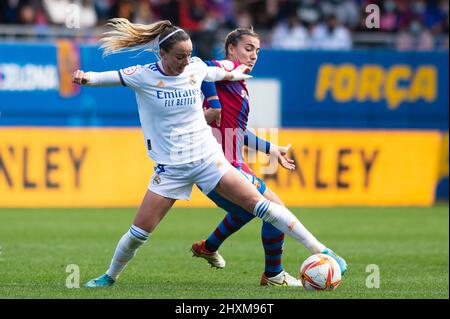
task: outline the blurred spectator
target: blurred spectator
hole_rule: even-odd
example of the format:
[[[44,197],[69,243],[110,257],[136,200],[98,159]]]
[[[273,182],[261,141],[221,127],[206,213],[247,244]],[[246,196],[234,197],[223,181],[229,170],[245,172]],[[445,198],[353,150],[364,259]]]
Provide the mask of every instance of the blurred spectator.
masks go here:
[[[333,14],[340,22],[344,26],[351,29],[355,29],[358,25],[361,19],[360,14],[360,8],[358,4],[355,0],[329,0],[325,1],[320,1],[321,10],[323,15],[326,16]]]
[[[427,51],[435,49],[435,39],[430,30],[425,28],[420,20],[416,18],[411,21],[408,29],[404,28],[398,35],[396,41],[396,48],[399,50],[412,50]]]
[[[180,27],[187,30],[192,31],[196,31],[200,29],[201,22],[205,17],[206,15],[205,0],[186,0],[179,2],[179,15]]]
[[[276,21],[279,9],[278,5],[278,1],[274,0],[267,0],[269,1],[261,0],[257,0],[253,1],[247,1],[247,10],[252,17],[253,22],[253,26],[256,30],[263,29],[272,29],[272,28]]]
[[[433,28],[434,33],[435,32],[439,49],[444,49],[448,50],[449,46],[449,2],[448,0],[444,0],[439,2],[439,5],[438,9],[440,17],[441,17],[440,21],[440,28]]]
[[[417,50],[422,51],[430,51],[434,49],[435,47],[435,39],[433,35],[430,30],[426,29],[422,29],[418,35],[417,44]]]
[[[98,23],[103,26],[106,22],[112,15],[111,9],[112,5],[112,0],[95,0],[96,1],[94,1],[96,13],[97,11]]]
[[[397,30],[398,26],[399,20],[398,14],[396,8],[396,2],[393,0],[389,0],[385,1],[381,9],[380,18],[380,30],[389,32],[393,32]]]
[[[318,0],[302,0],[299,7],[297,11],[297,13],[302,23],[306,25],[308,27],[316,24],[321,20],[321,16],[322,16],[318,2]]]
[[[131,21],[134,21],[135,11],[134,5],[134,1],[130,0],[123,0],[117,2],[117,13],[115,17],[125,18]]]
[[[90,28],[96,26],[97,24],[98,19],[97,18],[97,14],[95,10],[94,1],[92,0],[83,0],[75,3],[75,4],[79,6],[80,10],[80,27],[83,28]]]
[[[19,22],[22,24],[26,24],[31,25],[35,24],[36,18],[34,8],[29,4],[28,3],[22,6],[21,7],[19,13]]]
[[[330,14],[330,15],[326,17],[326,22],[320,24],[312,30],[312,48],[316,49],[333,50],[347,50],[352,48],[352,43],[351,36],[349,30],[345,27],[341,25],[337,18],[334,14]]]
[[[353,45],[351,38],[355,39],[355,46],[374,46],[416,50],[448,49],[449,0],[259,0],[0,0],[0,24],[21,24],[40,32],[44,36],[51,29],[47,25],[59,25],[65,28],[60,34],[67,34],[67,17],[84,29],[73,36],[85,41],[95,41],[101,30],[92,27],[104,25],[109,18],[122,17],[136,23],[146,24],[165,19],[188,30],[194,37],[197,45],[204,56],[208,56],[208,50],[221,41],[220,37],[231,29],[238,27],[253,27],[261,35],[261,47],[271,45],[280,49],[302,49],[310,47],[318,49],[350,49]],[[366,8],[369,4],[376,4],[380,10],[380,28],[368,28],[365,24],[367,15]],[[78,21],[73,21],[74,13],[78,13]],[[31,33],[24,29],[22,35]],[[0,38],[6,35],[0,32]]]
[[[76,1],[62,0],[43,0],[43,5],[51,23],[54,24],[66,25],[69,20],[74,24],[72,27],[89,28],[96,26],[98,21],[97,16],[93,0],[80,0]]]
[[[234,29],[236,26],[236,22],[234,8],[234,1],[226,0],[210,0],[210,2],[212,2],[214,6],[214,10],[217,21],[219,25],[225,27],[223,28]]]
[[[56,24],[65,25],[70,18],[73,24],[82,28],[88,28],[97,25],[97,14],[95,10],[94,4],[92,0],[81,0],[77,1],[61,0],[43,0],[43,4],[46,11],[49,17],[50,23]]]
[[[310,44],[308,31],[305,27],[301,25],[298,17],[295,11],[285,21],[281,21],[275,28],[272,34],[271,45],[273,48],[280,49],[292,49],[290,50],[306,49],[310,48]]]
[[[170,20],[173,24],[178,25],[180,24],[179,19],[179,1],[175,0],[151,0],[151,5],[153,9],[154,7],[155,13],[156,17],[157,15],[157,20]]]
[[[408,50],[412,50],[414,47],[414,40],[412,35],[404,28],[398,34],[395,41],[395,47],[396,49],[401,51]]]
[[[243,11],[237,12],[236,15],[236,27],[243,28],[248,28],[252,26],[253,26],[253,21],[251,16],[248,11],[244,10]]]
[[[448,37],[449,7],[449,0],[441,0],[436,7],[429,7],[425,16],[424,23],[426,28],[429,29],[434,39],[435,47],[439,49],[443,49],[448,48]]]
[[[397,3],[397,9],[399,18],[398,27],[399,30],[403,30],[406,28],[408,28],[410,23],[413,18],[414,14],[413,13],[412,8],[409,3],[405,0],[397,0],[396,5]]]
[[[35,13],[35,23],[38,25],[44,26],[48,25],[49,21],[48,20],[48,16],[43,7],[42,2],[41,0],[35,0],[33,1]]]
[[[35,25],[35,26],[48,24],[48,22],[46,14],[42,6],[42,2],[38,0],[27,0],[25,1],[18,1],[20,2],[12,1],[7,1],[8,5],[9,4],[14,6],[9,8],[15,8],[19,11],[16,12],[17,16],[16,17],[17,23],[29,25]]]
[[[429,29],[433,29],[437,28],[441,31],[445,24],[445,21],[448,17],[449,4],[448,0],[443,0],[445,1],[439,1],[438,5],[436,6],[429,6],[426,11],[424,15],[424,22],[425,26]]]
[[[68,9],[71,2],[68,0],[43,0],[43,4],[46,11],[49,17],[50,22],[53,24],[58,24],[63,25],[66,21],[67,9]]]
[[[216,22],[217,21],[214,12],[214,7],[206,0],[188,0],[179,2],[179,15],[180,27],[188,31],[194,44],[194,47],[198,56],[203,59],[212,59],[212,52],[216,39],[215,34],[219,26]]]
[[[19,11],[19,4],[20,4],[19,0],[0,0],[0,23],[15,23],[18,21]]]
[[[137,12],[134,19],[133,23],[145,24],[149,24],[154,22],[158,19],[155,19],[153,10],[152,9],[148,0],[139,0],[136,6],[136,10]]]

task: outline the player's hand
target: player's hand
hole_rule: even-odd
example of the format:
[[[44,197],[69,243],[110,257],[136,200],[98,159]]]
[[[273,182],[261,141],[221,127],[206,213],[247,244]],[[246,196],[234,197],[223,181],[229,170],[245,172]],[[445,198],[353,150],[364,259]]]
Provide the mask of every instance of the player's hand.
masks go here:
[[[287,154],[291,146],[291,144],[290,144],[286,146],[277,146],[273,144],[271,146],[271,153],[276,155],[278,159],[279,164],[284,168],[290,170],[295,170],[295,165],[293,160],[287,157]]]
[[[247,73],[251,71],[250,67],[244,64],[241,64],[235,68],[234,71],[236,71],[236,70],[241,73]]]
[[[247,79],[252,78],[252,76],[247,74],[244,74],[250,71],[250,67],[244,64],[242,64],[240,65],[230,72],[231,73],[233,77],[232,80],[234,81],[238,81]]]
[[[72,82],[76,84],[83,85],[87,84],[88,83],[90,79],[88,74],[81,70],[78,70],[72,73]]]
[[[221,109],[207,108],[209,109],[204,108],[204,113],[206,121],[208,124],[214,121],[216,122],[217,126],[220,126],[221,113]]]
[[[220,127],[221,117],[221,113],[219,113],[216,119],[216,124],[219,128]]]

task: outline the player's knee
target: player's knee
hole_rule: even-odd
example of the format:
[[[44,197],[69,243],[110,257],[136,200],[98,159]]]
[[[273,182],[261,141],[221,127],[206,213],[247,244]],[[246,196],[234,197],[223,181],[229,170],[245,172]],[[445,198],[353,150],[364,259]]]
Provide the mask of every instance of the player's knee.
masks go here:
[[[260,196],[252,196],[246,201],[248,205],[246,206],[248,207],[242,207],[245,209],[249,212],[253,214],[256,206],[261,199],[264,199],[264,197]]]
[[[285,206],[281,199],[280,199],[278,195],[269,189],[266,189],[265,194],[264,192],[264,197],[268,199],[272,202],[276,203],[282,206]]]
[[[274,195],[273,198],[270,199],[270,201],[280,205],[283,206],[284,206],[284,204],[280,198],[274,193],[272,194]]]

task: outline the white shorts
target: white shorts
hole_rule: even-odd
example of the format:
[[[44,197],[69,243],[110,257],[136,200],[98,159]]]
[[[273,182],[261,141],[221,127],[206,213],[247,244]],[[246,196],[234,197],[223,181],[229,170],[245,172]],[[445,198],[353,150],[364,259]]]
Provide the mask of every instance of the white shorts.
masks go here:
[[[165,165],[157,164],[154,168],[155,172],[152,177],[148,187],[149,190],[162,196],[174,199],[185,199],[189,201],[193,185],[196,184],[202,192],[206,195],[212,191],[226,172],[233,167],[226,159],[222,152],[217,152],[211,156],[194,162],[178,165]]]

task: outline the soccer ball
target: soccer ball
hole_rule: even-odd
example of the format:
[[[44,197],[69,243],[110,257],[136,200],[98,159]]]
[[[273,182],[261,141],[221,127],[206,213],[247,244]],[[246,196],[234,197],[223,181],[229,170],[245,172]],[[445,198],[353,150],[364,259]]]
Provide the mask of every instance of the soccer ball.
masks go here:
[[[301,266],[300,271],[300,279],[303,285],[306,290],[333,290],[341,283],[341,271],[337,262],[330,256],[323,254],[314,254],[306,259]]]

